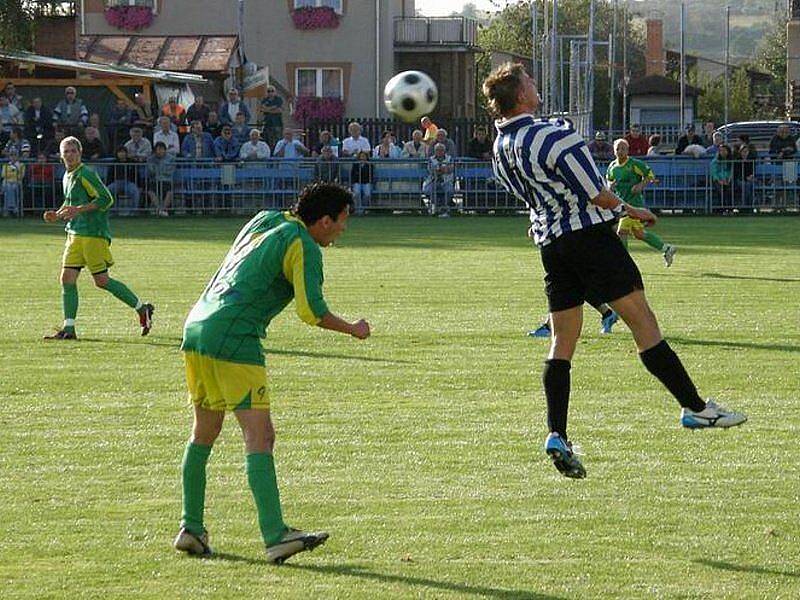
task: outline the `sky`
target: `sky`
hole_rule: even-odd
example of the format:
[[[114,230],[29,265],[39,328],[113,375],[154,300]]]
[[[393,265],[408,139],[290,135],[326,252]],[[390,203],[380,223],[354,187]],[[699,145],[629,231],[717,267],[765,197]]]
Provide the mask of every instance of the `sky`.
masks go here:
[[[416,0],[416,6],[425,16],[443,16],[448,15],[455,11],[460,11],[465,3],[470,0]],[[485,10],[495,9],[489,0],[471,0],[475,4],[478,9]]]

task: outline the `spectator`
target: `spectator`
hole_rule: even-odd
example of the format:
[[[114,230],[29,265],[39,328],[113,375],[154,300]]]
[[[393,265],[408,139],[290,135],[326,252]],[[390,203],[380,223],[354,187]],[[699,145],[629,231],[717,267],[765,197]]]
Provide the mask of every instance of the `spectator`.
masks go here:
[[[54,138],[48,141],[47,145],[45,146],[45,150],[48,160],[60,162],[60,142],[66,137],[66,133],[64,129],[60,127],[56,127],[54,130]]]
[[[4,148],[2,153],[4,157],[8,157],[13,149],[15,150],[17,156],[23,159],[29,159],[31,151],[31,146],[28,140],[22,137],[22,130],[18,127],[16,127],[11,130],[9,138]]]
[[[294,139],[292,130],[288,128],[284,130],[284,137],[280,140],[279,140],[274,149],[274,156],[289,159],[296,159],[309,154],[309,150],[298,140]]]
[[[686,133],[679,138],[676,146],[675,153],[677,155],[685,154],[686,149],[690,146],[701,146],[705,151],[706,147],[702,142],[702,139],[695,132],[695,128],[694,124],[690,123],[686,125]],[[694,152],[690,152],[692,155]]]
[[[715,129],[715,123],[710,121],[705,123],[704,124],[704,132],[701,138],[701,144],[707,148],[713,145],[716,145],[713,140],[713,137]]]
[[[48,163],[48,157],[43,149],[37,153],[37,161],[29,167],[30,186],[32,197],[32,205],[36,208],[55,208],[54,196],[54,192],[56,185],[60,185],[60,182],[56,182],[54,165]]]
[[[323,146],[321,150],[321,154],[317,159],[315,167],[315,179],[320,182],[327,183],[339,183],[339,165],[337,157],[333,153],[331,146]]]
[[[629,148],[629,156],[645,156],[649,150],[649,146],[647,138],[645,138],[639,124],[632,124],[629,133],[623,138],[628,142]]]
[[[26,110],[24,115],[25,129],[25,137],[34,142],[37,146],[37,150],[45,144],[45,140],[51,139],[54,135],[51,112],[44,106],[40,97],[34,97],[30,105]]]
[[[215,160],[222,162],[234,162],[238,159],[239,153],[239,148],[233,137],[231,125],[223,125],[220,136],[214,141]]]
[[[15,147],[10,150],[8,157],[8,162],[2,165],[2,169],[0,175],[2,179],[3,201],[2,217],[8,217],[9,215],[20,216],[20,211],[22,184],[25,173],[25,165],[19,161],[19,155]]]
[[[449,217],[453,193],[454,169],[451,156],[446,153],[446,146],[442,143],[437,143],[434,147],[434,154],[429,160],[429,175],[423,186],[423,192],[429,197],[433,214],[438,213],[441,218]]]
[[[486,128],[482,126],[478,126],[475,130],[475,136],[469,141],[467,151],[467,156],[475,159],[488,161],[492,159],[492,142],[489,138]]]
[[[99,136],[99,132],[95,127],[89,126],[84,131],[85,140],[82,143],[83,150],[82,155],[86,160],[99,160],[105,156],[105,149],[102,141]]]
[[[369,206],[371,202],[371,197],[372,187],[374,180],[374,170],[372,165],[369,161],[369,150],[360,150],[357,155],[357,161],[351,166],[351,175],[350,179],[354,197],[355,211],[356,215],[362,215]]]
[[[194,123],[194,121],[200,121],[205,128],[206,123],[207,125],[210,108],[205,104],[203,96],[196,96],[193,104],[189,108],[186,114],[186,119],[189,124]]]
[[[130,160],[134,162],[143,162],[147,160],[152,153],[152,146],[149,140],[143,137],[143,132],[142,128],[137,126],[130,129],[130,140],[124,144]]]
[[[104,148],[108,148],[109,140],[106,134],[106,130],[101,124],[100,117],[99,113],[90,113],[88,124],[89,127],[93,127],[97,130],[97,134],[102,143]]]
[[[401,150],[395,143],[395,138],[393,132],[386,130],[383,134],[381,142],[378,146],[376,146],[373,152],[373,156],[376,158],[387,159],[397,159],[401,158]]]
[[[166,144],[157,141],[154,148],[154,152],[147,160],[147,170],[150,183],[148,195],[152,206],[156,209],[157,215],[161,217],[169,217],[168,210],[171,205],[173,190],[173,180],[175,169],[175,157],[168,153]]]
[[[436,134],[436,144],[443,144],[445,147],[447,156],[451,157],[451,159],[457,156],[457,152],[456,148],[455,143],[452,139],[448,137],[448,133],[446,129],[443,128],[439,128]],[[435,150],[435,144],[434,147]]]
[[[211,158],[215,157],[214,140],[208,132],[203,131],[203,125],[201,121],[197,120],[192,122],[190,133],[184,138],[182,146],[182,157],[193,159]]]
[[[743,133],[738,136],[739,147],[741,148],[742,145],[747,145],[749,148],[749,156],[754,160],[757,156],[757,150],[754,144],[751,143],[749,135]]]
[[[771,158],[778,159],[785,159],[794,157],[797,153],[797,141],[795,137],[790,134],[790,130],[788,124],[781,124],[778,128],[776,134],[771,140],[769,146],[769,154]]]
[[[423,116],[420,122],[424,133],[423,142],[427,144],[429,149],[429,153],[431,153],[431,148],[436,140],[436,135],[438,131],[438,127],[432,121],[428,116]]]
[[[245,116],[245,123],[251,123],[251,115],[249,110],[245,103],[240,100],[237,88],[232,88],[228,91],[227,102],[223,103],[219,111],[219,120],[224,125],[234,125],[237,113],[242,112]]]
[[[240,111],[236,116],[232,129],[233,135],[235,140],[240,146],[247,142],[249,139],[251,127],[246,122],[245,114]]]
[[[264,136],[268,144],[276,144],[281,137],[283,128],[282,110],[283,108],[283,99],[277,94],[274,86],[269,85],[266,90],[266,96],[260,101],[260,108],[263,120]]]
[[[269,159],[272,154],[268,145],[260,139],[260,132],[257,128],[250,129],[249,140],[241,146],[239,154],[240,159],[248,161],[263,161]]]
[[[178,103],[176,96],[171,96],[161,110],[162,116],[165,116],[169,118],[172,127],[176,132],[185,133],[188,129],[186,126],[186,111],[185,107]],[[167,146],[168,154],[170,150],[169,146]],[[178,153],[176,152],[173,156],[174,156]]]
[[[706,155],[711,157],[716,156],[719,150],[720,146],[723,146],[724,140],[722,133],[718,132],[712,132],[712,144],[706,148]]]
[[[8,99],[9,103],[15,106],[20,112],[24,111],[23,97],[16,93],[15,83],[11,82],[8,82],[3,89],[2,94]]]
[[[428,146],[423,141],[423,134],[421,130],[417,129],[412,132],[412,140],[405,143],[402,152],[402,157],[414,159],[423,159],[427,158],[428,150]]]
[[[341,144],[339,140],[332,135],[330,131],[326,130],[322,130],[320,133],[320,140],[314,147],[312,150],[312,156],[316,157],[320,156],[324,147],[330,147],[333,155],[338,157]]]
[[[165,145],[167,153],[173,157],[177,157],[180,151],[180,143],[178,134],[172,128],[173,124],[169,116],[163,115],[158,118],[159,129],[153,134],[153,147],[160,142]]]
[[[732,182],[732,168],[730,147],[723,144],[720,147],[716,156],[712,159],[710,172],[712,181],[719,206],[724,207],[732,200],[731,184]]]
[[[71,132],[76,133],[88,124],[89,113],[87,108],[81,99],[77,97],[77,92],[75,87],[69,86],[65,88],[65,98],[59,102],[53,111],[53,125],[60,125]]]
[[[215,111],[210,111],[208,117],[208,122],[204,125],[204,129],[215,139],[221,134],[222,124],[219,120],[218,113]]]
[[[667,154],[668,152],[666,148],[662,143],[662,139],[661,135],[657,134],[652,134],[648,140],[649,148],[646,156],[662,156]]]
[[[348,129],[350,136],[344,139],[342,146],[342,153],[344,157],[348,157],[357,156],[359,152],[363,151],[370,153],[372,148],[369,140],[361,135],[362,129],[360,124],[354,121],[349,124]]]
[[[594,136],[594,140],[588,144],[588,148],[594,160],[609,161],[614,159],[614,150],[612,145],[606,141],[606,134],[600,131],[597,131]]]
[[[755,164],[754,157],[748,144],[742,144],[738,149],[733,166],[733,170],[734,192],[741,205],[745,207],[752,207],[755,178]]]
[[[109,141],[112,147],[117,147],[121,145],[120,140],[123,139],[133,122],[135,113],[127,102],[121,98],[117,98],[115,106],[110,110],[108,122],[110,137]]]
[[[140,191],[138,185],[138,168],[130,162],[127,151],[123,145],[116,150],[116,161],[108,167],[106,178],[106,186],[114,196],[116,209],[120,215],[127,216],[133,215],[140,206]]]
[[[132,117],[132,123],[137,126],[144,129],[152,129],[154,122],[154,116],[152,107],[143,94],[137,93],[134,97],[134,105]]]
[[[14,104],[10,104],[6,96],[0,94],[0,142],[5,143],[12,129],[17,126],[22,125],[22,114]]]

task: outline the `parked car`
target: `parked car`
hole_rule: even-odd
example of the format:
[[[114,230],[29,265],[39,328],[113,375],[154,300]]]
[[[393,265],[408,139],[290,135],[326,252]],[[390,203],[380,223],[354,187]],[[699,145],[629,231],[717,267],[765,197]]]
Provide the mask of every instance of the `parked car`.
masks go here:
[[[776,133],[779,126],[785,124],[789,126],[791,134],[796,137],[800,137],[800,122],[774,120],[772,121],[753,121],[733,123],[719,127],[716,131],[722,133],[727,143],[735,144],[741,134],[745,134],[749,135],[751,144],[753,144],[759,153],[764,153],[768,151],[770,141]]]

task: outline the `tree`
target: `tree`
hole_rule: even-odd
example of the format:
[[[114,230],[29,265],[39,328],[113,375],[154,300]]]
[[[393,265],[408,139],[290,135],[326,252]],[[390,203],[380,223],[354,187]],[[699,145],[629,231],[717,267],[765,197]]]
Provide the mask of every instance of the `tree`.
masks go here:
[[[20,49],[29,50],[32,46],[33,20],[30,5],[22,0],[1,0],[0,5],[0,48],[9,49]]]
[[[692,71],[689,75],[690,82],[701,90],[701,94],[697,102],[697,118],[702,121],[711,121],[717,123],[724,123],[725,111],[724,76],[714,78]],[[753,100],[750,79],[746,68],[735,68],[731,74],[729,81],[729,122],[734,122],[752,120],[758,117]]]
[[[756,66],[773,75],[774,79],[770,91],[777,98],[776,105],[785,106],[787,55],[787,33],[786,22],[782,20],[777,20],[762,42],[756,60]]]

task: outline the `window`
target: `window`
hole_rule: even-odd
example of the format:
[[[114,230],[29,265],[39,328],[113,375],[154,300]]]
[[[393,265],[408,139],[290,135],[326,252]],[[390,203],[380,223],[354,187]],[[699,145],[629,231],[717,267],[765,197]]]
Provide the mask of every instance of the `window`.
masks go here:
[[[343,9],[342,4],[342,0],[294,0],[294,5],[295,9],[310,7],[331,7],[337,14],[342,14]]]
[[[343,98],[342,75],[342,70],[339,68],[298,68],[296,71],[296,96],[334,97]]]
[[[105,3],[106,7],[116,7],[135,6],[148,7],[152,9],[154,14],[158,12],[157,0],[106,0]]]

